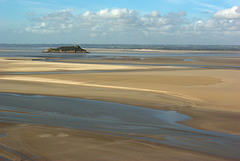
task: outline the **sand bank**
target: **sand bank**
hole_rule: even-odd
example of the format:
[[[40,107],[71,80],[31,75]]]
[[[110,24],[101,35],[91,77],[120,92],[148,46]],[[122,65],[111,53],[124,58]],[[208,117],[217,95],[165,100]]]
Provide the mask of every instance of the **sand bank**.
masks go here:
[[[22,51],[20,50],[0,50],[1,51]]]
[[[0,80],[13,80],[30,82],[47,83],[52,83],[68,85],[85,86],[89,87],[106,88],[111,89],[126,90],[135,91],[146,92],[150,92],[155,93],[168,95],[173,96],[179,98],[195,101],[201,101],[201,99],[200,99],[182,94],[169,91],[160,90],[148,89],[142,88],[138,88],[119,86],[114,86],[108,85],[94,84],[83,82],[68,80],[53,79],[41,78],[31,77],[13,76],[10,76],[6,77],[1,77]]]
[[[103,71],[118,70],[141,70],[158,69],[163,68],[161,69],[172,68],[185,68],[183,67],[175,67],[167,66],[169,67],[145,66],[137,66],[123,65],[119,65],[89,64],[70,63],[50,62],[46,62],[27,60],[21,59],[9,60],[6,58],[0,58],[1,65],[0,66],[0,72],[34,72],[55,71],[87,71],[91,70],[98,71],[105,70]]]
[[[27,158],[32,158],[37,161],[44,160],[57,160],[62,161],[67,160],[71,160],[75,161],[79,160],[100,161],[118,161],[123,160],[130,161],[135,161],[139,160],[144,161],[171,160],[191,160],[202,160],[217,161],[232,160],[187,150],[165,146],[158,144],[153,144],[150,142],[118,136],[102,134],[94,132],[54,127],[34,125],[18,124],[11,124],[1,123],[0,126],[1,130],[7,132],[7,136],[0,138],[0,143],[9,148],[22,154]],[[0,148],[0,155],[8,159],[15,160],[21,160],[20,156]]]

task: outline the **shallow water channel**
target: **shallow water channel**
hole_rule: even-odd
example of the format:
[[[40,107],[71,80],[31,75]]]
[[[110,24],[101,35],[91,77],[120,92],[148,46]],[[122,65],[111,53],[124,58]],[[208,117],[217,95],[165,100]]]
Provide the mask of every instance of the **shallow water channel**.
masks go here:
[[[155,110],[146,108],[127,105],[99,101],[71,98],[36,95],[26,95],[16,94],[0,93],[0,109],[5,111],[0,113],[0,122],[10,122],[25,123],[66,127],[88,130],[95,130],[108,133],[115,135],[119,135],[121,132],[121,136],[132,137],[153,142],[160,143],[176,147],[193,150],[230,158],[240,159],[240,136],[223,133],[209,131],[196,129],[178,123],[178,121],[190,120],[192,118],[174,111],[167,111]],[[150,135],[156,135],[166,138],[164,139],[150,139]],[[132,134],[145,134],[139,137]]]

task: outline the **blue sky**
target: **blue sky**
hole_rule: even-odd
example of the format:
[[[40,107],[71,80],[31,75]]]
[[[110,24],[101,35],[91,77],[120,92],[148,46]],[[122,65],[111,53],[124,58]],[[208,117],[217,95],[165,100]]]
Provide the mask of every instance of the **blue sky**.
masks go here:
[[[80,0],[0,0],[0,43],[113,43],[142,44],[240,44],[239,38],[240,36],[240,0],[100,0],[90,0],[86,1]]]

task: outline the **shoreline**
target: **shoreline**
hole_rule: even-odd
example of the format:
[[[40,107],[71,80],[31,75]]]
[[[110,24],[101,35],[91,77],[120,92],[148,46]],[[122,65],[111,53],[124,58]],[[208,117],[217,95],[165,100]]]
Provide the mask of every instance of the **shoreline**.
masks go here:
[[[148,52],[165,53],[224,53],[222,54],[233,53],[240,54],[240,51],[236,50],[169,50],[151,49],[119,49],[115,49],[97,48],[85,48],[90,51],[89,52],[76,52],[79,53],[91,53],[91,51],[94,52],[100,53],[103,52],[111,52],[122,53],[131,51],[134,52]],[[26,50],[22,50],[4,49],[0,49],[1,53],[3,51],[21,51],[30,52],[34,52],[34,50],[32,51]],[[38,52],[47,53],[76,53],[74,52],[48,52],[40,51]]]
[[[167,50],[151,49],[114,49],[98,48],[86,48],[90,53],[93,52],[101,53],[102,52],[108,52],[117,53],[132,52],[136,52],[143,53],[148,52],[152,53],[150,52],[161,53],[224,53],[222,54],[233,53],[240,54],[240,51],[229,50],[228,52],[228,50],[224,51],[218,50]]]

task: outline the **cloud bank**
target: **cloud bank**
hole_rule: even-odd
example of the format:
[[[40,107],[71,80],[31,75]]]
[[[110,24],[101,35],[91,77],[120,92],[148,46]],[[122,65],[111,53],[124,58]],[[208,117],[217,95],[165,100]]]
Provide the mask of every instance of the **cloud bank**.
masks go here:
[[[198,43],[198,39],[202,40],[207,38],[212,39],[227,37],[231,40],[231,36],[240,36],[240,7],[236,6],[228,9],[219,10],[206,20],[202,20],[201,18],[192,20],[186,16],[188,14],[182,11],[172,12],[162,15],[160,11],[153,11],[147,14],[140,14],[138,11],[124,8],[114,9],[103,9],[95,12],[89,11],[76,15],[73,14],[73,9],[66,9],[43,15],[38,17],[34,17],[34,14],[27,13],[27,15],[31,16],[33,22],[31,26],[26,27],[26,32],[41,34],[72,34],[84,38],[88,37],[97,38],[103,41],[108,39],[117,42],[135,43],[134,39],[138,44],[137,40],[145,41],[143,40],[159,43],[163,39],[170,42],[173,39],[182,39],[186,38],[190,44],[193,39]]]
[[[235,6],[230,9],[225,9],[217,11],[213,16],[213,17],[223,19],[240,19],[240,7],[236,6]]]

